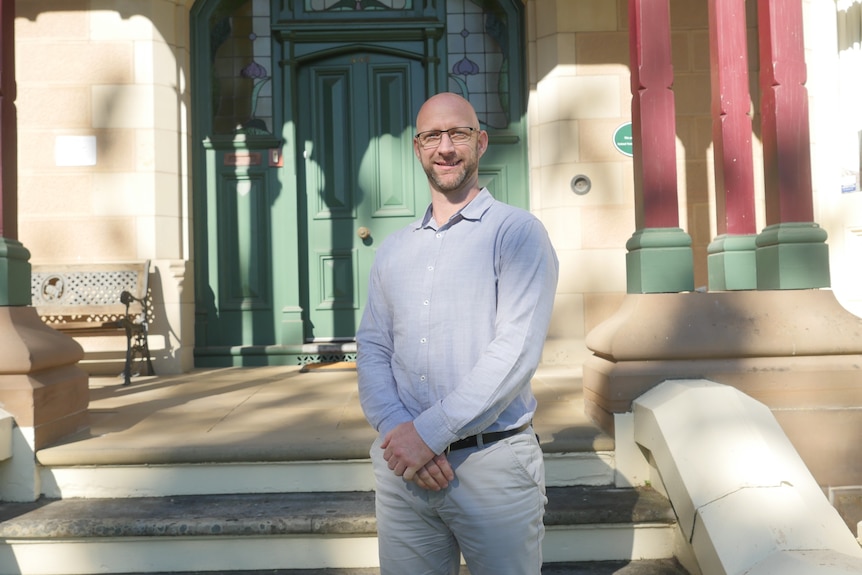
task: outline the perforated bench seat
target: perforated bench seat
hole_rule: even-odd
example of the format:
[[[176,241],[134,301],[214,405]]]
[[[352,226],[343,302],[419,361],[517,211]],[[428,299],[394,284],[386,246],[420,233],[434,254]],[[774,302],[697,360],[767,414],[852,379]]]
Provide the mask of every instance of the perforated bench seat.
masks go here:
[[[32,264],[31,283],[31,293],[32,305],[45,323],[53,328],[72,336],[113,335],[121,332],[126,334],[126,356],[123,374],[125,386],[130,383],[132,364],[135,357],[139,357],[145,365],[149,375],[154,373],[148,347],[147,336],[150,317],[148,286],[149,260],[130,262],[111,262],[84,264]]]

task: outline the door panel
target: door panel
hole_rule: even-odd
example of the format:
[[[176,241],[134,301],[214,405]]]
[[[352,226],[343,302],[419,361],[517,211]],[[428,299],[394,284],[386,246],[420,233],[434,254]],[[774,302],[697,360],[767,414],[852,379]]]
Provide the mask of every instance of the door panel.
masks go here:
[[[299,69],[300,109],[309,111],[298,119],[301,156],[298,162],[305,174],[300,177],[306,202],[307,250],[307,310],[309,323],[306,339],[320,341],[353,339],[362,312],[369,272],[376,246],[390,233],[417,218],[417,205],[424,207],[428,200],[427,186],[412,153],[413,120],[424,96],[424,71],[418,61],[391,55],[365,52],[345,54],[316,61]]]
[[[410,67],[408,62],[400,65],[382,66],[370,69],[374,85],[371,92],[372,100],[369,104],[373,111],[372,117],[376,124],[373,128],[374,138],[370,141],[369,152],[363,160],[360,170],[361,186],[372,193],[372,214],[373,218],[415,216],[415,159],[412,152],[413,121],[415,113],[410,101],[403,97],[410,93]]]

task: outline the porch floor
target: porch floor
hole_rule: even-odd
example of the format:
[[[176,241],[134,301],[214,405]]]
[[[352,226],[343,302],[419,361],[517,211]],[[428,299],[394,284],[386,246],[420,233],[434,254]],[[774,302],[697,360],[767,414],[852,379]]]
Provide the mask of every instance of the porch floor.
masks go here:
[[[248,461],[306,461],[324,459],[366,459],[375,434],[365,420],[358,402],[356,370],[336,365],[329,368],[269,367],[202,369],[178,376],[137,376],[129,386],[123,386],[120,377],[90,377],[90,428],[36,453],[41,465],[149,464]],[[596,427],[584,414],[580,366],[542,365],[533,379],[533,389],[539,403],[534,425],[546,453],[613,451],[613,439]]]

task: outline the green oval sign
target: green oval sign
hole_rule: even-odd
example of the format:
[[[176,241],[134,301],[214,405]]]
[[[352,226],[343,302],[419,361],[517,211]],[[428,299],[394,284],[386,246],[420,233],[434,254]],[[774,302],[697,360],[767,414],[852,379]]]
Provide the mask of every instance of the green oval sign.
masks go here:
[[[613,139],[614,147],[621,153],[629,157],[633,156],[632,124],[630,121],[619,126],[615,131],[613,135]]]

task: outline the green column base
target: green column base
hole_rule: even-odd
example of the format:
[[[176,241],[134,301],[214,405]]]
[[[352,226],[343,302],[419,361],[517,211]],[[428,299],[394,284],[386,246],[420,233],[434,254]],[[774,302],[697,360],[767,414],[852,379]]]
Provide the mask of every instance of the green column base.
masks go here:
[[[281,342],[287,345],[296,344],[301,344],[305,341],[303,316],[302,318],[303,311],[301,307],[291,306],[282,309],[281,322]]]
[[[0,237],[0,306],[29,306],[31,302],[31,290],[30,286],[31,276],[30,253],[21,243],[15,240]]]
[[[761,290],[806,289],[827,288],[831,286],[830,277],[828,248],[826,244],[827,232],[811,221],[803,223],[783,223],[767,227],[756,239],[757,287]]]
[[[757,235],[720,235],[708,247],[708,283],[710,291],[753,290],[757,288],[756,243]]]
[[[648,228],[636,231],[626,244],[627,292],[631,294],[636,293],[676,293],[694,290],[693,254],[691,247],[691,237],[679,228]]]

